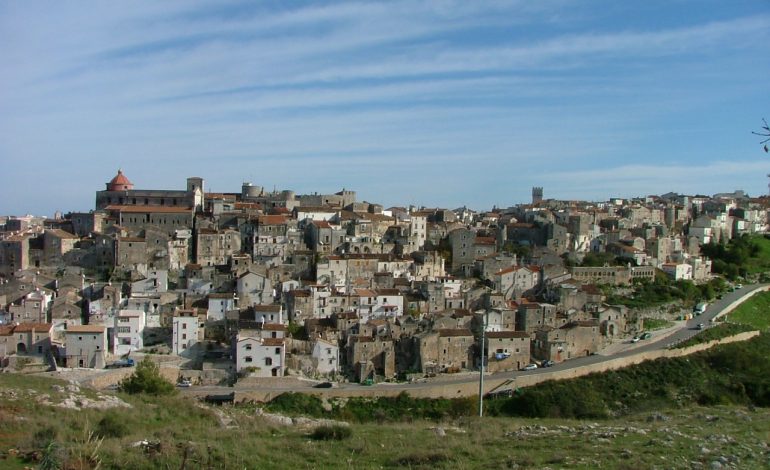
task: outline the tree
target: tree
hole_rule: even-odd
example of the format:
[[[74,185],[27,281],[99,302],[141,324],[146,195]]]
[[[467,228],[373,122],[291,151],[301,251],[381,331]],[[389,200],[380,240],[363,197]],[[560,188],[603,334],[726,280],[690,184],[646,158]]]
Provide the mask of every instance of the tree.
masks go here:
[[[136,366],[136,370],[132,374],[121,381],[119,385],[119,390],[131,394],[136,394],[143,393],[151,395],[170,395],[176,393],[174,385],[168,381],[161,375],[159,366],[148,357],[146,357]]]
[[[770,148],[767,143],[770,142],[770,127],[765,119],[763,118],[764,125],[761,131],[757,132],[752,131],[752,134],[757,135],[765,138],[759,143],[763,144],[764,152],[770,152]]]

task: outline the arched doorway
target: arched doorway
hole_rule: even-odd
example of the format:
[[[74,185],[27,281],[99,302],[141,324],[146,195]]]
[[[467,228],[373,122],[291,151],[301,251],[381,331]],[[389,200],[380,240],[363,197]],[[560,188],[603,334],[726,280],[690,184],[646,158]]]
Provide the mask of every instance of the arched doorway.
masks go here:
[[[22,342],[19,342],[17,345],[17,353],[20,354],[26,354],[27,352],[26,344]]]

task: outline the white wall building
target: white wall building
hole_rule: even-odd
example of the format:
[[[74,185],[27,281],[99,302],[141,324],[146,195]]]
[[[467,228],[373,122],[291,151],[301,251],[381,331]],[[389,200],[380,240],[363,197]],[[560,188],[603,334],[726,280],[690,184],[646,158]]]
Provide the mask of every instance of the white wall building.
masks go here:
[[[665,263],[661,265],[661,270],[665,272],[675,280],[693,280],[693,268],[690,264],[682,263]]]
[[[130,352],[139,350],[144,347],[143,336],[145,325],[145,312],[141,310],[129,310],[123,309],[118,312],[115,318],[113,333],[113,354],[118,355],[124,355]]]
[[[317,373],[324,375],[335,375],[339,369],[339,349],[337,344],[318,338],[314,343],[311,355],[313,364]]]
[[[285,347],[284,338],[265,338],[250,336],[242,336],[240,333],[237,338],[236,347],[236,369],[239,373],[249,369],[250,376],[259,377],[283,377],[285,369]]]
[[[186,352],[199,342],[200,337],[199,330],[200,332],[198,315],[195,313],[189,313],[181,312],[172,318],[172,353],[176,355],[184,356]]]
[[[231,293],[210,293],[208,300],[208,320],[215,321],[224,320],[226,312],[236,308],[236,301],[235,296]]]

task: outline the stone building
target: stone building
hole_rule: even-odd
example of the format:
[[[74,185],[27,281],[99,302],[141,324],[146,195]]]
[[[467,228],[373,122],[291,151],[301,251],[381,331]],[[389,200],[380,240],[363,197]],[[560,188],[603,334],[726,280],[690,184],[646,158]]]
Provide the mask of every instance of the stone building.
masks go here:
[[[473,357],[474,337],[470,329],[439,329],[415,335],[416,354],[419,359],[418,368],[424,373],[429,374],[447,372],[456,372],[473,367]]]
[[[219,230],[207,229],[201,229],[197,231],[196,256],[196,263],[202,266],[220,266],[229,264],[231,256],[241,251],[241,237],[238,231],[230,229]]]
[[[529,363],[531,354],[530,350],[531,342],[530,333],[519,331],[497,331],[497,332],[486,332],[485,353],[488,360],[488,369],[491,373],[504,370],[519,370]]]
[[[65,359],[66,367],[104,368],[106,364],[106,356],[108,343],[105,326],[91,325],[72,326],[66,333]]]
[[[105,209],[109,206],[124,206],[161,208],[166,207],[182,207],[197,211],[202,210],[204,201],[204,179],[197,177],[191,177],[187,179],[187,186],[185,190],[142,190],[134,189],[134,186],[123,173],[120,169],[117,174],[110,182],[106,183],[106,190],[96,192],[96,210]]]

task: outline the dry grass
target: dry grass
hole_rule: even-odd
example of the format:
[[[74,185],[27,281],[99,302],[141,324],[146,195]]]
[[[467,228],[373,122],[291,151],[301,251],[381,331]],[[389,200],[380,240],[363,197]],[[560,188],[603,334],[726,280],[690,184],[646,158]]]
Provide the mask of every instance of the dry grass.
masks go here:
[[[13,400],[3,393],[0,405],[4,436],[0,450],[0,468],[21,468],[25,465],[36,466],[40,463],[23,457],[44,449],[45,441],[54,441],[61,452],[65,468],[75,468],[83,462],[101,462],[101,468],[141,469],[146,468],[244,468],[431,468],[439,469],[544,468],[693,468],[695,462],[707,468],[713,460],[723,457],[736,461],[735,468],[761,468],[768,464],[767,443],[770,433],[770,411],[763,409],[753,411],[738,407],[696,408],[662,412],[668,416],[649,420],[650,413],[596,423],[572,420],[486,418],[467,417],[445,423],[423,422],[384,424],[352,424],[350,436],[343,440],[313,440],[306,429],[270,425],[254,413],[253,407],[224,407],[219,410],[232,418],[237,428],[223,428],[215,413],[203,406],[180,397],[154,398],[122,396],[134,406],[130,409],[75,411],[30,404],[26,389],[42,393],[52,384],[44,381],[7,380],[0,376],[0,389],[7,390],[11,381],[18,392]],[[116,436],[97,437],[94,430],[108,413],[112,422],[125,422],[127,431]],[[18,455],[9,455],[9,449],[18,449]],[[144,439],[149,445],[133,445]]]

